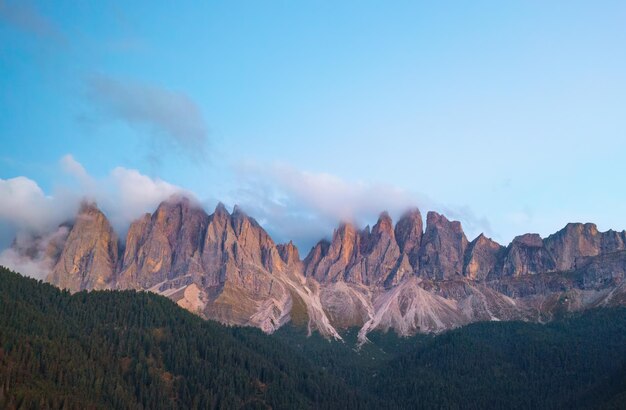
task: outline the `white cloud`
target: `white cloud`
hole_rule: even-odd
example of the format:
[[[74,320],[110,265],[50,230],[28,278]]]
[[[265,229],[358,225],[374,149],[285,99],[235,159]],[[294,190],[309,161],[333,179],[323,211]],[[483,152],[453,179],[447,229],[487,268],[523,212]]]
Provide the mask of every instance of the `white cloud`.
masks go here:
[[[387,210],[396,221],[407,209],[417,206],[421,209],[424,219],[427,210],[436,210],[461,221],[471,237],[483,231],[489,233],[489,222],[484,218],[477,218],[468,207],[446,207],[431,200],[423,194],[406,190],[389,184],[359,181],[347,181],[331,174],[306,172],[284,164],[264,165],[253,163],[245,163],[238,168],[241,187],[232,192],[232,202],[240,203],[246,211],[259,220],[278,241],[294,240],[304,253],[319,239],[330,235],[340,221],[351,221],[360,226],[375,223],[379,214]]]
[[[104,189],[98,189],[95,195],[95,199],[101,206],[118,232],[125,232],[129,224],[135,219],[144,213],[154,211],[160,202],[176,194],[184,194],[193,199],[193,194],[158,178],[152,178],[142,174],[138,170],[116,167],[103,182]]]
[[[92,186],[94,183],[94,181],[83,166],[83,165],[78,162],[74,158],[71,154],[67,154],[60,159],[60,164],[64,172],[74,177],[84,186]]]
[[[387,184],[345,180],[331,174],[306,172],[284,164],[272,165],[247,164],[239,168],[237,186],[224,201],[236,203],[264,226],[277,242],[292,240],[298,244],[304,256],[319,239],[330,236],[340,221],[351,221],[360,226],[375,223],[380,212],[387,210],[396,221],[407,208],[418,206],[424,214],[429,210],[437,210],[452,218],[461,220],[470,237],[482,231],[489,233],[489,224],[486,219],[477,218],[468,207],[444,207],[422,195]],[[144,213],[154,211],[160,202],[176,194],[181,194],[195,200],[193,194],[165,181],[142,174],[137,170],[117,167],[103,178],[95,178],[70,154],[60,159],[60,166],[78,187],[46,195],[36,182],[24,177],[0,181],[0,195],[6,199],[0,206],[0,226],[10,225],[13,233],[31,233],[31,236],[44,237],[55,230],[59,223],[72,219],[82,198],[94,200],[112,223],[113,227],[123,240],[130,223]],[[29,265],[17,254],[4,252],[0,260],[8,260],[15,266],[25,264],[21,271],[41,269],[40,265]]]
[[[18,230],[34,232],[46,231],[54,228],[64,217],[73,212],[77,208],[67,202],[64,195],[52,196],[46,195],[36,182],[28,178],[21,176],[4,180],[0,178],[0,199],[0,222],[8,229],[14,231]]]
[[[61,249],[62,245],[67,237],[69,230],[66,226],[61,226],[54,231],[45,235],[35,235],[24,232],[18,232],[12,247],[6,249],[0,253],[0,264],[24,275],[43,280],[47,277],[53,266],[56,255]]]
[[[50,194],[46,194],[36,182],[23,176],[5,180],[0,179],[0,222],[0,249],[8,246],[15,237],[43,236],[56,230],[59,225],[74,218],[83,197],[95,201],[111,222],[114,228],[123,239],[129,224],[144,213],[154,211],[160,202],[175,194],[183,194],[193,199],[193,195],[179,187],[159,179],[146,176],[136,170],[119,167],[115,168],[106,177],[99,179],[90,175],[78,161],[68,154],[62,158],[59,163],[63,171],[73,180],[78,183],[78,189],[65,186]],[[15,261],[15,255],[5,254],[5,258],[11,257]]]

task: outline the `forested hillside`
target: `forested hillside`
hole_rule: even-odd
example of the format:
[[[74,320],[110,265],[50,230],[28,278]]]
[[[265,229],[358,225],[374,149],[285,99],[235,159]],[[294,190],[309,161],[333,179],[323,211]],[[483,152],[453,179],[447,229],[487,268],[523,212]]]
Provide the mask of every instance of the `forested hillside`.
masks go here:
[[[623,408],[626,397],[626,309],[600,309],[560,319],[545,325],[516,322],[477,323],[436,336],[419,335],[411,338],[399,338],[393,334],[373,333],[364,348],[355,349],[356,330],[344,332],[345,343],[330,342],[317,334],[307,338],[305,329],[288,326],[269,336],[250,328],[231,328],[198,318],[163,297],[145,292],[117,291],[80,292],[73,294],[0,268],[0,408],[342,408]]]
[[[282,346],[255,328],[228,328],[212,322],[205,321],[182,309],[166,298],[145,292],[80,292],[73,295],[47,284],[24,278],[5,269],[0,269],[0,408],[143,408],[147,409],[168,408],[357,408],[375,403],[367,402],[343,383]]]

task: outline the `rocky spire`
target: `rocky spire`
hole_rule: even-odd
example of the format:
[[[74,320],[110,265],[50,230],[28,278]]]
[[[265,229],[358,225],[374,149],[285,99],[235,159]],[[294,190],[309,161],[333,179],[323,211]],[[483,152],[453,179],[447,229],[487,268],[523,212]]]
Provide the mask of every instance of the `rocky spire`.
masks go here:
[[[152,216],[147,214],[132,224],[127,235],[126,245],[118,286],[125,288],[148,288],[166,280],[185,275],[197,276],[204,274],[201,264],[201,247],[208,223],[208,216],[201,208],[194,205],[186,197],[174,197],[162,202]]]
[[[82,202],[78,214],[70,231],[58,260],[49,276],[48,281],[60,287],[74,292],[86,289],[105,289],[111,287],[115,280],[115,275],[118,256],[118,239],[105,215],[98,209],[96,203]]]
[[[421,213],[417,207],[405,212],[396,225],[395,230],[395,236],[401,253],[406,255],[411,266],[416,272],[419,267],[419,251],[423,234],[423,226]]]
[[[432,211],[427,213],[427,224],[425,233],[422,239],[419,255],[419,275],[433,279],[449,279],[453,278],[457,275],[462,275],[463,271],[464,254],[468,244],[466,237],[459,221],[450,221],[444,216]]]
[[[545,247],[541,237],[537,234],[525,234],[515,238],[507,248],[504,257],[502,270],[502,274],[506,276],[519,276],[554,271],[556,268],[556,263],[549,250]]]
[[[288,265],[299,262],[300,260],[299,253],[297,248],[291,240],[286,244],[281,244],[277,245],[277,249],[282,260]]]
[[[495,275],[499,259],[502,255],[502,251],[506,249],[496,242],[481,233],[479,236],[470,243],[467,249],[465,258],[464,275],[468,278],[474,280],[484,280],[491,276]]]

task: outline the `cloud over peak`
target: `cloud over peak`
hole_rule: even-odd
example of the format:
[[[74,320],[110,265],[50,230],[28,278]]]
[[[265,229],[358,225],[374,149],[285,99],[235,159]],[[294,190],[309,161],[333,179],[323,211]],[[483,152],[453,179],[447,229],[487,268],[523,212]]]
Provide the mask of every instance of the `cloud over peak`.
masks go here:
[[[177,186],[156,178],[152,178],[133,169],[117,167],[103,178],[92,177],[87,171],[72,155],[67,154],[58,161],[62,169],[70,179],[71,184],[65,184],[51,194],[46,194],[36,182],[23,176],[0,181],[0,216],[0,249],[10,243],[17,234],[26,234],[39,235],[48,233],[56,229],[59,224],[72,219],[75,215],[81,202],[85,198],[95,201],[107,215],[117,232],[123,235],[131,222],[146,212],[152,212],[160,202],[176,194],[183,194],[192,198],[192,194]]]
[[[240,165],[238,171],[240,180],[239,187],[231,193],[232,197],[254,216],[280,241],[294,240],[303,250],[307,250],[318,240],[331,234],[339,222],[353,222],[359,226],[374,223],[382,211],[386,211],[396,220],[408,209],[417,206],[423,211],[436,209],[455,219],[460,219],[470,235],[490,232],[489,222],[484,218],[477,218],[468,207],[447,207],[433,201],[425,195],[385,183],[346,180],[332,174],[303,171],[286,164],[275,164],[269,165],[249,162]]]

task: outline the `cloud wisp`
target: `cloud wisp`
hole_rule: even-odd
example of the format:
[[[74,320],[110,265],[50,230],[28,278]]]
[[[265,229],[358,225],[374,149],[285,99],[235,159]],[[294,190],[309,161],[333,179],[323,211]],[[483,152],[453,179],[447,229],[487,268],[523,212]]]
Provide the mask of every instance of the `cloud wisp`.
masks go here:
[[[60,44],[65,44],[67,40],[59,28],[48,18],[44,15],[33,5],[26,2],[9,2],[4,0],[0,0],[0,19],[17,28],[25,32],[33,34],[43,41],[50,41]]]
[[[151,149],[155,158],[164,152],[174,150],[190,158],[198,160],[204,158],[207,153],[208,137],[207,125],[199,107],[189,96],[182,92],[170,90],[162,87],[129,80],[123,80],[99,74],[88,78],[86,82],[86,96],[101,114],[109,118],[120,121],[131,127],[147,133]]]
[[[461,221],[470,235],[481,232],[490,233],[490,224],[486,218],[479,218],[467,207],[447,207],[432,200],[425,195],[400,188],[389,184],[359,181],[348,181],[331,174],[306,172],[285,164],[263,165],[255,163],[245,163],[238,167],[239,187],[232,192],[233,202],[237,202],[252,215],[256,217],[279,241],[293,240],[306,252],[319,238],[328,237],[340,221],[352,222],[359,226],[375,223],[380,213],[386,210],[396,221],[407,209],[418,206],[424,214],[428,210],[436,210]]]

